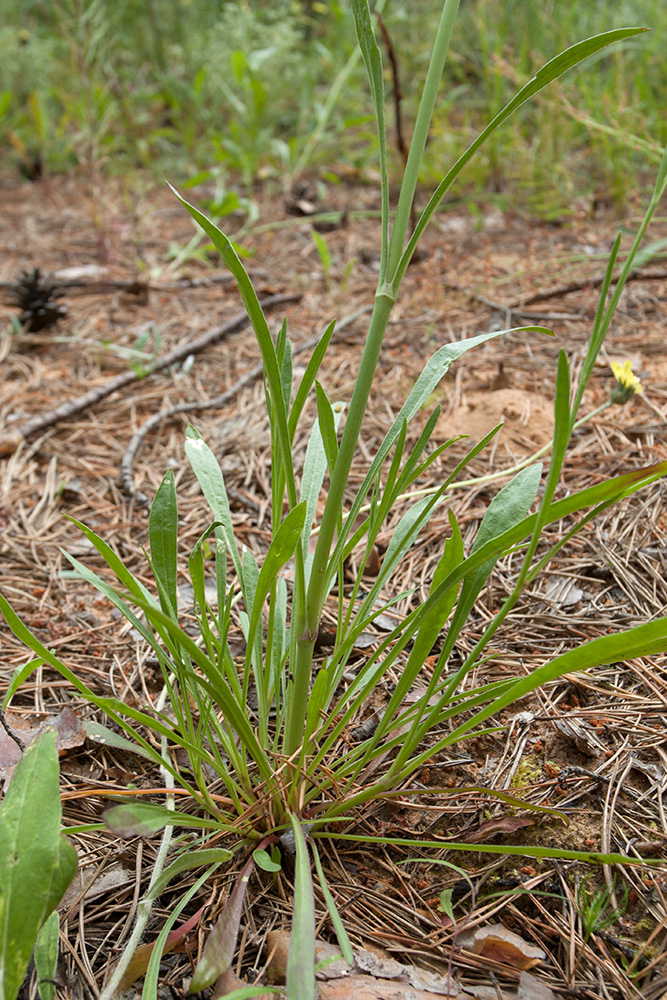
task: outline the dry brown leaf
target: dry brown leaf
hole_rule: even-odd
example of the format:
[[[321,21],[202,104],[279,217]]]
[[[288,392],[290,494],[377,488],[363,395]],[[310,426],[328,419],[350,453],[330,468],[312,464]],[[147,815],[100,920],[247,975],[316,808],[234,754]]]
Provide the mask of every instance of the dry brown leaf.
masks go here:
[[[387,955],[378,955],[364,949],[355,950],[353,968],[344,960],[337,945],[316,941],[315,962],[325,964],[317,972],[317,979],[327,983],[323,989],[327,998],[359,998],[365,1000],[420,1000],[423,996],[429,1000],[435,1000],[439,997],[455,997],[458,993],[458,986],[446,977],[409,965],[405,965]],[[272,931],[266,936],[269,955],[267,974],[269,981],[275,984],[284,984],[290,935],[286,930]]]
[[[79,716],[68,708],[64,708],[59,714],[45,719],[35,728],[30,728],[29,721],[17,713],[5,712],[5,720],[11,731],[21,742],[26,747],[38,736],[48,729],[55,729],[57,736],[57,748],[60,757],[67,750],[84,744],[85,734]],[[0,777],[4,777],[6,786],[22,754],[20,745],[0,726]]]
[[[463,842],[478,843],[498,835],[513,833],[520,829],[534,825],[535,819],[528,817],[506,816],[486,821],[474,830],[468,832],[460,838]]]
[[[59,907],[61,912],[67,913],[77,900],[85,899],[89,901],[113,890],[117,890],[122,886],[134,881],[136,874],[132,869],[125,868],[122,864],[118,863],[110,866],[100,873],[92,872],[88,869],[79,869],[67,890]]]
[[[285,983],[290,934],[288,930],[268,931],[267,938],[267,948],[269,959],[267,966],[267,978],[270,983],[280,985]]]
[[[522,970],[519,983],[517,1000],[556,1000],[556,996],[552,990],[536,977],[525,971]]]
[[[463,933],[459,939],[459,944],[465,949],[490,960],[509,965],[517,969],[527,970],[540,963],[545,957],[545,953],[542,949],[530,944],[518,935],[499,924],[477,928],[472,931]]]
[[[326,1000],[385,1000],[445,1000],[458,995],[458,989],[454,984],[451,993],[436,993],[415,988],[408,983],[396,980],[378,979],[372,976],[360,974],[336,980],[328,980],[326,987]]]
[[[230,968],[224,974],[220,976],[213,987],[212,1000],[223,1000],[230,993],[235,990],[240,990],[247,987],[247,983],[237,977]],[[254,1000],[274,1000],[276,994],[270,993],[266,993],[257,996]]]

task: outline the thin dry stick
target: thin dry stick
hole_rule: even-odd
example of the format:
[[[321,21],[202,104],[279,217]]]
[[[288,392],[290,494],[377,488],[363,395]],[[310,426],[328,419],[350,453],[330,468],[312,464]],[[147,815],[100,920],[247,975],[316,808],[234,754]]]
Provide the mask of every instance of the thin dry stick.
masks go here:
[[[523,307],[530,304],[556,297],[560,297],[573,292],[600,287],[605,279],[605,275],[598,275],[590,278],[545,288],[528,295],[519,296],[507,303],[494,303],[457,282],[450,281],[445,284],[454,290],[467,292],[475,299],[500,311],[508,311],[520,314]],[[661,280],[667,278],[667,271],[644,271],[634,270],[627,277],[626,281],[655,280]],[[619,277],[614,277],[611,282],[612,286],[617,283]]]
[[[12,454],[25,439],[74,415],[101,401],[116,391],[141,379],[145,379],[156,372],[182,361],[188,356],[198,353],[225,337],[243,328],[249,322],[245,311],[239,313],[230,320],[209,330],[193,341],[172,351],[163,357],[158,359],[143,372],[139,372],[129,369],[105,383],[74,399],[67,401],[54,409],[34,417],[14,430],[0,438],[0,457]],[[268,310],[283,304],[299,301],[302,297],[300,292],[270,296],[260,301],[261,308]]]
[[[184,412],[200,412],[207,409],[218,408],[226,404],[244,388],[262,376],[264,364],[260,362],[225,392],[211,400],[180,403],[154,414],[145,421],[132,437],[123,456],[121,463],[120,478],[121,486],[125,494],[147,507],[150,499],[137,489],[134,481],[133,464],[139,449],[148,434],[164,421]],[[372,305],[366,305],[345,317],[337,323],[336,334],[331,340],[339,339],[340,333],[362,315],[371,311]],[[293,348],[293,356],[315,348],[322,336],[317,336]]]

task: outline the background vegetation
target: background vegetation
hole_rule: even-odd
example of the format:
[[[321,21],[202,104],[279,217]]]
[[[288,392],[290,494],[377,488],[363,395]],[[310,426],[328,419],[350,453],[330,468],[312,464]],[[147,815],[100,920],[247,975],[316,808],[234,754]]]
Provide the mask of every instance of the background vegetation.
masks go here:
[[[77,0],[0,0],[0,143],[5,175],[37,177],[73,169],[130,175],[142,168],[182,184],[211,176],[249,188],[259,180],[290,186],[299,176],[316,171],[337,179],[376,163],[374,131],[360,61],[347,65],[355,46],[350,8],[346,0]],[[625,203],[654,171],[667,135],[660,99],[667,89],[664,42],[667,32],[667,6],[651,0],[586,0],[565,4],[550,0],[463,0],[421,179],[431,185],[484,124],[547,58],[581,38],[606,29],[633,24],[649,26],[650,33],[626,40],[569,74],[503,128],[464,175],[462,192],[513,202],[532,214],[557,218],[575,209],[590,211],[598,201]],[[382,14],[398,60],[407,137],[439,10],[440,0],[385,0]],[[327,106],[333,79],[341,89],[332,108]],[[394,146],[394,176],[401,160]]]

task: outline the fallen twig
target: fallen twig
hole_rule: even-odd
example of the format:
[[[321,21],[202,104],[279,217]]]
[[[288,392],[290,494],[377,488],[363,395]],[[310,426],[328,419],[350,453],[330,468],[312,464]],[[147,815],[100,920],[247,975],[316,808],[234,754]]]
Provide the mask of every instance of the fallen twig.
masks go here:
[[[519,296],[507,303],[495,302],[487,299],[482,295],[457,282],[447,282],[447,286],[457,291],[467,292],[471,297],[496,310],[531,316],[536,315],[521,313],[526,305],[590,288],[596,288],[601,286],[606,278],[604,274],[589,278],[553,286],[538,290],[532,294]],[[667,271],[644,271],[634,270],[628,276],[626,281],[651,280],[664,280],[667,276]],[[612,286],[618,282],[618,276],[611,279]]]
[[[131,438],[121,462],[120,479],[121,487],[126,494],[144,506],[148,506],[150,502],[148,497],[136,489],[133,472],[133,463],[139,449],[146,437],[153,429],[172,417],[185,412],[198,412],[223,406],[233,398],[244,388],[260,378],[263,372],[263,363],[260,362],[222,394],[208,401],[196,401],[177,404],[153,415],[146,420]],[[337,323],[336,332],[332,340],[338,339],[341,333],[358,318],[371,310],[373,306],[367,305],[346,316]],[[293,348],[293,356],[315,348],[321,338],[321,334]]]
[[[225,337],[242,329],[249,321],[244,310],[225,323],[209,330],[194,340],[157,359],[141,372],[129,369],[81,396],[67,401],[55,408],[32,418],[22,425],[0,437],[0,457],[12,454],[25,439],[74,415],[99,402],[120,389],[139,380],[144,380],[156,372],[183,361],[187,357],[198,353]],[[301,293],[290,293],[270,296],[260,301],[261,307],[266,310],[288,303],[300,301]]]

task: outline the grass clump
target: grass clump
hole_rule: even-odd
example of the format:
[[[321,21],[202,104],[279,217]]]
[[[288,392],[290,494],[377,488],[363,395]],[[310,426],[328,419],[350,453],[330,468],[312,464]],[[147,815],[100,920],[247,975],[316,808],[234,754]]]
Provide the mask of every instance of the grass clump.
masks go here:
[[[391,210],[382,61],[367,0],[352,0],[352,13],[377,125],[382,209],[380,264],[376,296],[353,392],[347,401],[329,400],[317,377],[335,328],[329,323],[301,376],[296,378],[287,326],[271,331],[247,272],[228,237],[193,205],[180,200],[214,245],[236,280],[263,358],[266,403],[271,425],[271,535],[261,562],[235,536],[223,473],[212,451],[193,426],[187,431],[185,451],[211,512],[187,562],[194,601],[186,620],[178,603],[178,500],[172,471],[164,477],[150,509],[149,530],[151,587],[132,573],[102,536],[75,521],[112,572],[114,585],[71,555],[72,572],[108,598],[152,649],[162,672],[163,692],[153,709],[140,709],[93,691],[25,626],[2,596],[0,606],[9,626],[36,656],[14,674],[6,702],[40,662],[53,668],[103,712],[164,773],[165,803],[127,802],[106,812],[108,826],[123,837],[161,833],[161,845],[151,882],[125,955],[102,996],[107,1000],[119,986],[145,926],[152,903],[172,877],[188,867],[205,867],[196,888],[234,852],[243,857],[242,872],[197,967],[191,988],[203,990],[231,966],[248,879],[254,867],[294,872],[293,930],[287,970],[287,996],[292,1000],[314,997],[315,926],[313,878],[317,878],[344,955],[352,950],[322,870],[317,847],[323,839],[416,846],[427,852],[442,849],[442,843],[349,832],[361,806],[381,800],[397,787],[410,796],[412,777],[426,762],[468,737],[497,729],[498,712],[565,673],[667,650],[667,617],[595,639],[536,666],[530,673],[471,688],[470,677],[492,647],[494,637],[523,594],[562,546],[606,509],[667,473],[666,461],[555,499],[566,453],[583,395],[628,276],[640,258],[643,237],[667,185],[667,155],[663,157],[646,214],[611,292],[620,236],[610,256],[586,355],[574,381],[565,352],[560,351],[555,376],[555,427],[548,469],[536,462],[518,470],[490,503],[469,551],[453,512],[427,598],[396,624],[352,677],[347,669],[357,638],[397,601],[391,584],[399,564],[472,459],[493,439],[497,427],[453,467],[438,489],[403,505],[406,492],[454,442],[430,443],[440,412],[436,406],[414,444],[408,447],[408,429],[449,369],[462,354],[508,331],[495,331],[439,347],[428,361],[355,488],[350,476],[387,325],[409,262],[426,227],[464,168],[514,113],[578,63],[639,35],[641,28],[618,28],[577,42],[536,71],[452,164],[411,230],[415,195],[458,8],[457,0],[445,0],[440,13],[395,212]],[[497,562],[511,551],[522,565],[513,588],[462,664],[451,655]],[[621,855],[476,843],[474,851],[623,863]],[[378,571],[367,588],[360,585],[379,533],[399,504],[402,510]],[[318,408],[302,467],[294,466],[293,445],[311,395]],[[358,727],[389,671],[397,677],[374,729]],[[197,831],[202,840],[166,867],[174,829]],[[148,968],[144,995],[155,996],[161,948],[178,908],[163,929]],[[325,608],[335,619],[335,640],[323,658],[316,645]],[[566,522],[566,533],[545,551],[539,547],[546,526]],[[348,586],[343,569],[350,552],[363,550],[356,579]],[[245,653],[235,656],[229,633],[238,619],[245,639]],[[176,784],[191,796],[191,809],[176,810],[171,790]],[[437,644],[437,656],[425,681],[421,669]],[[550,335],[543,327],[520,327],[525,336]],[[172,747],[180,748],[188,764],[176,765]],[[215,601],[207,596],[207,579],[213,576]],[[470,851],[470,844],[447,844],[448,849]]]

